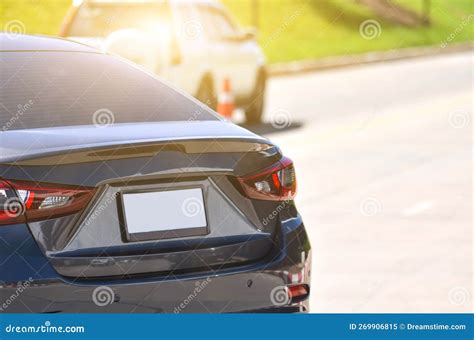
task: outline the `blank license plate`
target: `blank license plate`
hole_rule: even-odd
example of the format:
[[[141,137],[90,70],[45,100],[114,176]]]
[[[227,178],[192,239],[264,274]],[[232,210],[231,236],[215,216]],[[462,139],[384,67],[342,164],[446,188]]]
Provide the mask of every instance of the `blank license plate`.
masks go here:
[[[127,236],[130,241],[134,241],[203,235],[207,234],[207,222],[202,189],[200,188],[192,188],[167,191],[124,193],[122,196],[122,203]]]

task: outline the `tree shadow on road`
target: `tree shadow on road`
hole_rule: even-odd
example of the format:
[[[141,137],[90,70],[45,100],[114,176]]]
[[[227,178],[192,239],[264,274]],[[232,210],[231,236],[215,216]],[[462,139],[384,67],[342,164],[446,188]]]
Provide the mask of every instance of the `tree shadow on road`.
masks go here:
[[[373,18],[373,14],[372,16],[367,13],[359,12],[355,12],[350,10],[342,3],[329,0],[330,1],[319,1],[309,2],[309,3],[313,10],[317,11],[321,17],[322,17],[331,25],[335,25],[344,26],[350,29],[358,30],[361,23],[365,20]]]

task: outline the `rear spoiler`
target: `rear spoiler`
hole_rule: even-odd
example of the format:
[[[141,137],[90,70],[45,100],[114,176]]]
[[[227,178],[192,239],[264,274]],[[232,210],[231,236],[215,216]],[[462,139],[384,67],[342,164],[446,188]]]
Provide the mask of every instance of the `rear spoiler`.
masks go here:
[[[23,166],[39,166],[62,165],[77,163],[83,163],[99,161],[105,161],[130,158],[149,157],[155,157],[159,152],[172,151],[177,151],[189,154],[204,153],[217,153],[221,152],[230,153],[238,153],[261,152],[275,147],[270,144],[264,144],[256,141],[228,140],[220,140],[211,139],[207,140],[190,140],[175,142],[170,141],[153,143],[133,144],[117,145],[94,148],[89,148],[85,150],[75,151],[64,150],[64,152],[59,151],[51,153],[34,156],[29,156],[28,158],[16,160],[12,162],[1,162],[0,164]]]
[[[160,151],[171,150],[177,150],[188,153],[243,152],[263,151],[275,147],[270,141],[238,126],[219,120],[214,121],[183,121],[132,123],[119,123],[103,128],[92,125],[15,130],[2,132],[0,136],[0,164],[35,165],[65,164],[120,158],[130,158],[138,155],[154,155]]]

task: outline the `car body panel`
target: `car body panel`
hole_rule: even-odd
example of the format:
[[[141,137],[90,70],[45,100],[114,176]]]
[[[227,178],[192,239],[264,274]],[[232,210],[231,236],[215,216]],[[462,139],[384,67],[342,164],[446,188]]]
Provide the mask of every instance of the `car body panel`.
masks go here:
[[[57,275],[50,275],[51,268],[43,274],[33,273],[25,262],[13,268],[11,260],[3,258],[0,267],[11,270],[16,274],[13,281],[4,282],[0,292],[0,299],[5,300],[15,292],[18,286],[25,282],[31,282],[19,300],[14,300],[4,312],[15,313],[33,312],[39,313],[191,313],[280,312],[309,312],[308,298],[302,301],[278,304],[272,299],[272,290],[294,282],[289,278],[301,272],[299,284],[311,285],[310,265],[312,254],[300,217],[283,220],[278,248],[263,261],[239,267],[193,273],[182,273],[158,277],[154,276],[131,277],[114,280],[88,280],[68,279]],[[94,301],[93,296],[105,288],[112,290],[113,299],[106,304],[98,306]],[[71,296],[75,297],[71,304]],[[28,281],[33,274],[33,280]]]

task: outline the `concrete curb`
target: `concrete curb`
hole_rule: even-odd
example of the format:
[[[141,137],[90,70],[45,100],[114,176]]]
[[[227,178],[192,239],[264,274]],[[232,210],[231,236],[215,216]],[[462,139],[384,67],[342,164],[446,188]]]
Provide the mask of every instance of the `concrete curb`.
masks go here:
[[[282,76],[313,71],[353,66],[364,64],[420,57],[460,52],[469,51],[474,49],[474,42],[466,42],[462,43],[451,44],[444,47],[440,45],[425,47],[416,47],[385,51],[371,52],[362,54],[327,57],[319,59],[297,61],[293,62],[272,64],[267,66],[267,72],[269,76]]]

